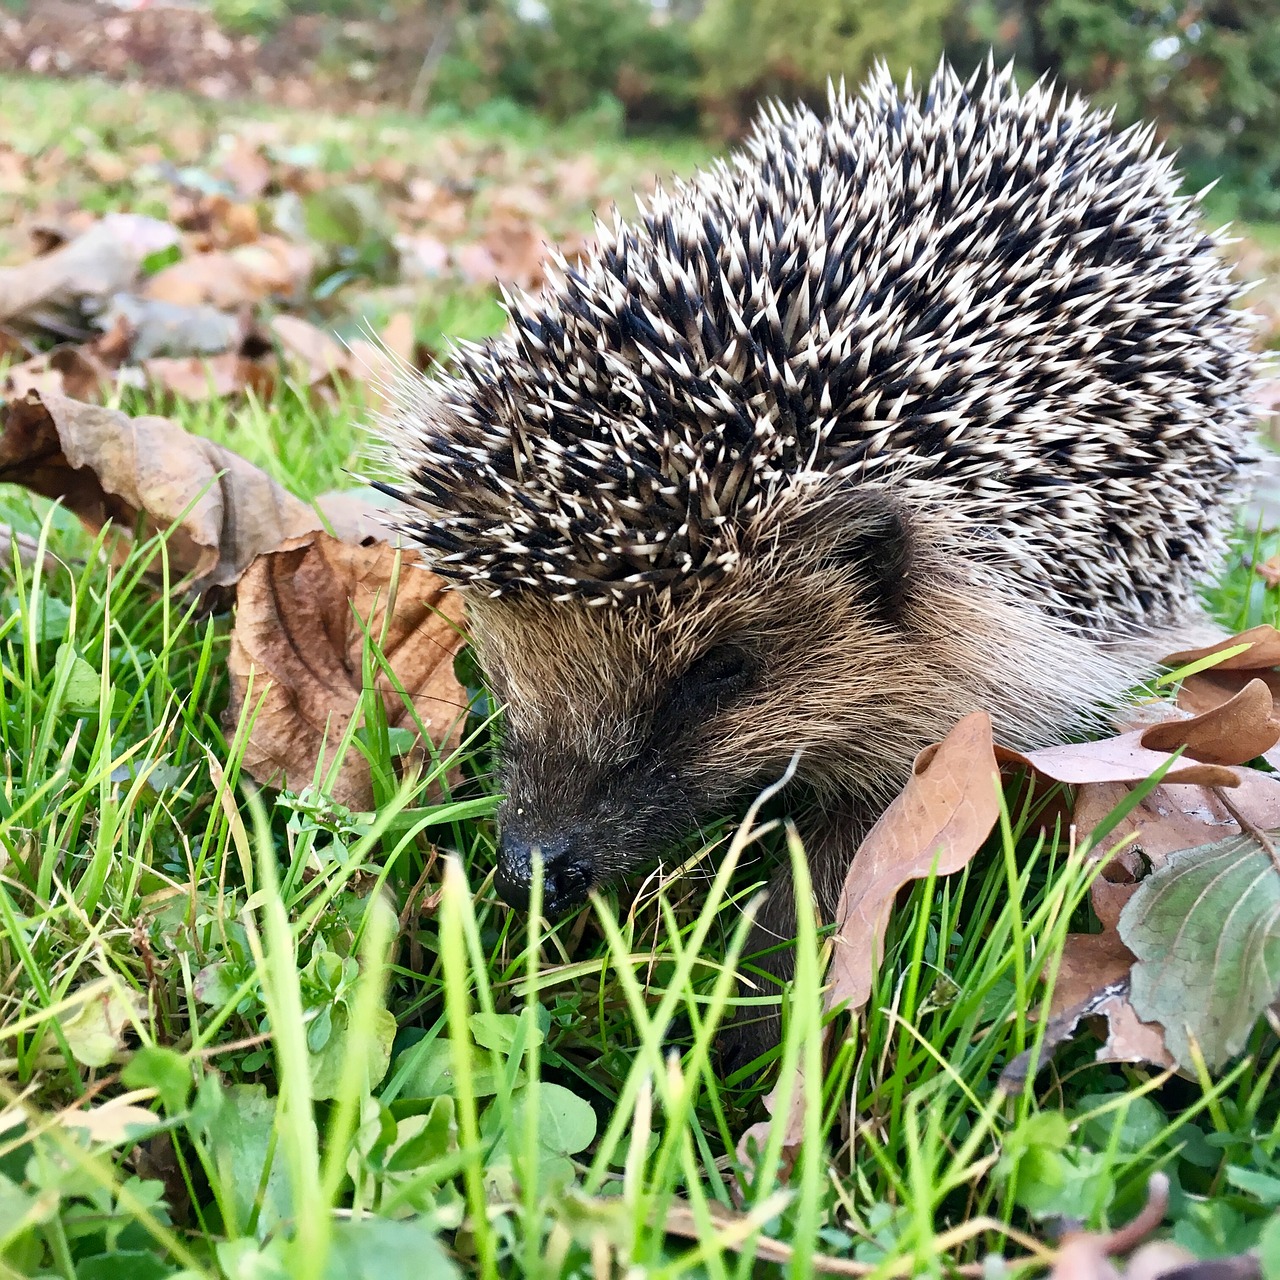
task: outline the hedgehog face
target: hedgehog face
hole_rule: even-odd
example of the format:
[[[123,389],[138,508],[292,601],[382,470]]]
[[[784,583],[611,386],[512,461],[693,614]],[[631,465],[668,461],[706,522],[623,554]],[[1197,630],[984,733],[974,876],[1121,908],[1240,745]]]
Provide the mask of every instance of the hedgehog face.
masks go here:
[[[905,643],[902,627],[906,532],[878,503],[870,520],[839,521],[819,542],[789,539],[787,555],[765,556],[730,580],[673,603],[665,598],[610,608],[521,596],[471,600],[470,619],[494,692],[507,709],[499,756],[506,798],[499,814],[501,844],[496,886],[512,905],[526,906],[536,851],[544,858],[544,901],[549,915],[580,905],[589,891],[653,860],[708,821],[731,814],[751,795],[783,774],[796,751],[801,751],[800,775],[814,783],[861,771],[860,788],[875,790],[875,763],[860,761],[857,743],[883,743],[885,705],[904,701],[880,674],[904,669],[893,653]]]

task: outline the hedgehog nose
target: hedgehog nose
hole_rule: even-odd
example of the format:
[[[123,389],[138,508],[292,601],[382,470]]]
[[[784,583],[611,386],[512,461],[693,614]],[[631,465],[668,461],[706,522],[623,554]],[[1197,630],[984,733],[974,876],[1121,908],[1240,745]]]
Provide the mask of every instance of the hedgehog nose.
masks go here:
[[[528,909],[532,889],[535,854],[540,854],[543,862],[543,913],[548,916],[557,916],[583,903],[591,886],[591,874],[586,860],[576,845],[564,837],[532,839],[515,832],[504,831],[501,836],[495,886],[503,899],[515,909]]]

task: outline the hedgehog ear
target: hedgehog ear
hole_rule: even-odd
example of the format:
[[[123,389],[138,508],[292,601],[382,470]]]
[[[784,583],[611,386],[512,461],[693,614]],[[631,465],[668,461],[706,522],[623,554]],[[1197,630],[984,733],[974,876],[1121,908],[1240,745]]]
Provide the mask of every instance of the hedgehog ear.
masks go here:
[[[813,513],[817,518],[815,530],[824,562],[851,567],[857,589],[878,616],[889,622],[899,622],[907,601],[912,557],[911,524],[903,502],[882,489],[852,485],[827,494]]]

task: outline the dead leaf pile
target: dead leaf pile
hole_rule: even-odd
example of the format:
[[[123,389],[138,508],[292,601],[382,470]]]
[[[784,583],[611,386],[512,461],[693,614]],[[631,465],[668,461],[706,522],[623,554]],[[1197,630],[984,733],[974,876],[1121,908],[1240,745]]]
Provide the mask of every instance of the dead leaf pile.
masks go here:
[[[117,385],[138,386],[193,399],[270,392],[283,375],[296,379],[316,395],[333,395],[335,380],[381,385],[397,360],[422,370],[440,353],[415,342],[410,315],[441,289],[539,288],[554,248],[572,260],[586,247],[583,229],[614,192],[652,183],[652,175],[611,178],[591,156],[561,160],[447,136],[415,163],[380,157],[332,170],[317,148],[296,144],[281,122],[239,121],[234,131],[176,136],[167,151],[148,143],[124,151],[91,150],[58,163],[57,145],[30,156],[0,143],[0,227],[25,228],[30,248],[0,244],[0,353],[8,362],[0,392],[14,398],[33,388],[86,399],[102,398]],[[135,205],[168,211],[166,217],[112,212],[100,217],[46,194],[71,188],[86,197],[104,184],[127,186]],[[393,316],[382,346],[369,340],[368,317]],[[36,194],[48,201],[47,217],[27,207]]]

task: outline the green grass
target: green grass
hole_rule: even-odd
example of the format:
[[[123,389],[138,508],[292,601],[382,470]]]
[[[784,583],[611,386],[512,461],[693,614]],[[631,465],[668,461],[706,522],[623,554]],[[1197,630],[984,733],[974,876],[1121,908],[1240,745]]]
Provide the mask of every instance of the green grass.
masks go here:
[[[740,1203],[754,1228],[799,1249],[855,1258],[883,1274],[944,1274],[940,1241],[954,1262],[1030,1255],[1001,1225],[1044,1237],[1046,1216],[1113,1224],[1135,1213],[1155,1168],[1173,1177],[1170,1230],[1201,1253],[1249,1246],[1266,1222],[1270,1182],[1239,1187],[1240,1169],[1278,1175],[1274,1037],[1265,1028],[1222,1080],[1194,1082],[1094,1062],[1088,1037],[1045,1068],[1030,1095],[1010,1098],[996,1088],[1001,1066],[1030,1045],[1067,928],[1090,927],[1082,872],[1019,811],[966,873],[917,887],[897,913],[869,1012],[838,1027],[826,1081],[816,1067],[822,941],[808,916],[798,922],[799,981],[787,998],[787,1041],[759,1081],[720,1080],[714,1067],[714,1030],[734,1004],[732,977],[761,873],[755,854],[789,857],[787,832],[771,823],[728,832],[693,865],[630,903],[607,899],[553,929],[515,917],[492,894],[493,806],[479,721],[457,794],[427,802],[441,768],[410,778],[376,815],[345,813],[316,792],[277,797],[255,791],[237,773],[244,726],[225,726],[227,617],[207,617],[166,584],[162,540],[134,549],[117,565],[57,508],[4,490],[0,518],[58,554],[40,568],[6,565],[3,583],[0,823],[0,1091],[0,1275],[410,1275],[425,1255],[487,1275],[587,1274],[606,1258],[668,1274],[748,1275],[752,1242],[726,1238],[710,1215]],[[320,414],[288,395],[237,414],[187,407],[185,424],[234,444],[306,494],[332,486],[359,453],[349,411]],[[745,1170],[733,1153],[774,1078],[794,1081],[803,1062],[809,1122],[796,1169],[785,1179],[780,1127]],[[1232,625],[1277,619],[1277,599],[1237,566],[1214,601]],[[122,1093],[149,1115],[94,1142],[66,1122],[64,1108],[99,1108]],[[702,1241],[666,1235],[676,1197]]]
[[[259,791],[239,772],[246,724],[225,725],[229,617],[207,614],[169,579],[162,538],[113,556],[115,534],[92,539],[58,507],[0,488],[0,519],[52,554],[0,566],[0,1277],[241,1277],[598,1276],[633,1267],[662,1277],[812,1274],[814,1253],[844,1258],[875,1275],[946,1275],[1000,1253],[1012,1275],[1039,1267],[1062,1219],[1101,1229],[1134,1214],[1156,1169],[1173,1183],[1166,1232],[1205,1256],[1254,1246],[1280,1198],[1276,1037],[1265,1024],[1222,1078],[1194,1080],[1095,1061],[1089,1036],[1060,1052],[1022,1096],[997,1087],[1005,1063],[1036,1045],[1067,930],[1093,928],[1083,871],[1022,802],[967,871],[917,885],[898,906],[866,1014],[837,1019],[825,1078],[818,1062],[824,938],[807,915],[797,920],[797,984],[783,997],[765,985],[735,996],[734,977],[767,859],[793,858],[803,893],[804,865],[790,829],[753,814],[633,899],[607,897],[555,927],[512,915],[491,890],[494,839],[485,720],[477,713],[460,757],[410,774],[372,814],[346,812],[313,787],[294,797]],[[229,444],[306,498],[337,486],[363,467],[357,402],[322,409],[287,386],[266,403],[164,406],[189,428]],[[164,138],[186,100],[67,85],[11,98],[17,82],[0,80],[0,111],[33,146],[74,148],[82,134],[58,135],[53,112],[80,103],[85,130]],[[757,1077],[723,1080],[715,1069],[714,1033],[739,1000],[785,1003],[786,1040]],[[1280,548],[1271,537],[1244,540],[1210,602],[1228,626],[1280,621],[1280,599],[1248,567]],[[806,1092],[801,1150],[784,1152],[781,1126],[741,1165],[736,1147],[777,1079]],[[447,294],[420,317],[420,335],[492,328],[491,299]],[[300,140],[336,136],[351,150],[405,145],[372,122],[285,117]],[[361,745],[385,778],[398,767],[371,699]],[[651,152],[606,143],[621,175],[654,163]],[[582,139],[536,132],[509,145],[572,150]],[[791,1263],[777,1261],[765,1239],[793,1247]]]

